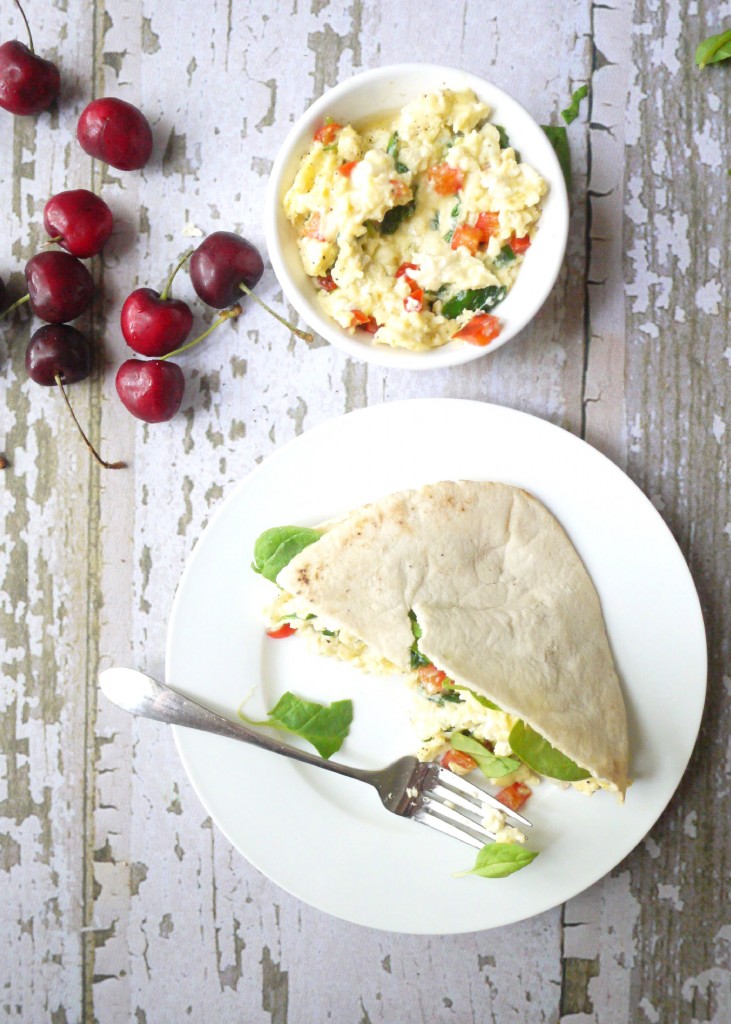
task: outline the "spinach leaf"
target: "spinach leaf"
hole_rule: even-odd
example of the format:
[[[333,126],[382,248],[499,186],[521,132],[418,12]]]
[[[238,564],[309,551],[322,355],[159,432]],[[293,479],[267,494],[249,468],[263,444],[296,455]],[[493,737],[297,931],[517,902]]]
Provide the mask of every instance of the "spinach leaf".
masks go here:
[[[395,163],[395,168],[398,173],[407,173],[410,169],[398,159],[399,153],[399,146],[398,133],[394,131],[389,140],[386,151],[393,159]]]
[[[511,731],[509,738],[509,744],[514,753],[534,771],[539,774],[564,781],[578,781],[589,778],[590,773],[580,767],[573,761],[554,747],[545,739],[522,720],[518,720]]]
[[[463,700],[455,690],[448,687],[443,687],[442,691],[432,694],[428,694],[425,690],[421,691],[423,698],[438,705],[438,706],[443,707],[445,703],[463,703]],[[431,664],[429,661],[427,664]]]
[[[509,245],[506,245],[501,248],[500,252],[494,261],[494,265],[498,268],[502,268],[510,264],[515,261],[516,257],[515,253]]]
[[[566,182],[567,188],[571,188],[571,165],[569,145],[567,132],[565,126],[549,126],[543,125],[542,128],[552,145],[557,156]]]
[[[520,767],[520,762],[517,758],[497,756],[491,752],[480,742],[473,737],[463,732],[456,732],[451,735],[450,742],[453,749],[467,753],[475,759],[484,776],[489,779],[498,778],[512,773]]]
[[[416,206],[416,200],[415,195],[408,203],[389,209],[384,216],[379,226],[381,234],[388,235],[394,234],[402,222],[414,213]]]
[[[560,112],[566,124],[572,123],[579,115],[580,102],[588,95],[588,85],[583,85],[573,93],[569,106]]]
[[[439,226],[439,211],[437,210],[432,218],[430,222],[430,228],[434,230],[438,230]]]
[[[265,721],[254,721],[239,712],[239,716],[249,725],[271,727],[297,735],[311,743],[322,757],[327,759],[339,750],[348,733],[353,717],[353,705],[351,700],[336,701],[328,706],[306,701],[287,691],[280,699],[272,710],[268,712],[269,718]]]
[[[489,878],[503,878],[517,871],[531,863],[538,856],[537,852],[527,850],[518,844],[506,843],[492,843],[484,846],[478,853],[474,867],[470,870],[457,873],[453,877],[461,877],[472,875]]]
[[[418,641],[422,635],[422,630],[418,623],[414,612],[410,609],[409,616],[411,624],[412,635],[414,636],[414,641],[410,649],[410,667],[414,669],[431,664],[430,660],[419,651],[418,646]]]
[[[731,58],[731,29],[720,34],[708,37],[699,44],[695,53],[695,62],[700,69],[711,63],[717,63]]]
[[[306,547],[320,539],[321,535],[319,531],[307,528],[294,526],[286,526],[272,528],[262,533],[255,543],[252,569],[274,583],[280,571],[301,551]]]
[[[501,149],[509,148],[510,144],[508,135],[504,127],[497,124],[493,126],[497,129],[499,136],[499,145]]]
[[[508,134],[503,126],[497,124],[493,126],[497,129],[499,136],[499,145],[501,149],[509,148],[511,145]],[[516,163],[521,163],[520,153],[514,149],[514,154]]]
[[[454,233],[454,229],[451,229],[443,236],[445,241],[450,242],[451,242]]]
[[[469,693],[473,699],[474,699],[482,706],[488,709],[500,711],[501,710],[498,706],[482,695],[477,693],[469,688],[454,684],[454,688]]]
[[[456,218],[459,216],[461,201],[458,199],[451,211],[451,217]]]
[[[443,304],[441,314],[448,319],[453,319],[466,310],[472,311],[492,309],[506,297],[507,287],[491,285],[481,289],[469,289],[458,292]]]

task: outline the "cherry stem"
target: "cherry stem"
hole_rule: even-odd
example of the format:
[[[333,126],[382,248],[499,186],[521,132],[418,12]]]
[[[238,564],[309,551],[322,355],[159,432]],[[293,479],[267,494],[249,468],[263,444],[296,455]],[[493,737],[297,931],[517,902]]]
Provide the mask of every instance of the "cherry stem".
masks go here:
[[[219,313],[219,318],[210,325],[209,328],[196,338],[188,342],[179,348],[161,357],[162,361],[178,355],[193,347],[210,335],[214,330],[227,320],[237,318],[243,311],[240,304],[236,304],[228,309],[224,310]]]
[[[174,279],[177,273],[184,264],[190,257],[195,250],[191,248],[183,255],[175,267],[172,271],[164,288],[159,298],[164,301],[168,298],[172,285]]]
[[[17,300],[1,313],[0,314],[0,319],[8,315],[18,308],[23,304],[29,301],[31,295],[27,294],[26,295]]]
[[[50,238],[43,243],[42,242],[42,247],[46,247],[55,244],[59,243],[63,237],[61,234],[52,238]]]
[[[35,54],[35,51],[31,32],[29,24],[27,18],[19,0],[15,0],[17,6],[19,10],[25,25],[29,39],[29,44],[31,53]]]
[[[314,340],[313,335],[298,328],[277,313],[260,298],[244,283],[240,281],[239,288],[253,299],[276,319],[304,341],[310,343]]]
[[[103,460],[94,447],[83,430],[77,418],[71,405],[63,385],[60,374],[55,374],[55,381],[61,392],[70,413],[88,449],[99,464],[106,469],[119,469],[126,468],[126,463],[121,461],[111,463]]]

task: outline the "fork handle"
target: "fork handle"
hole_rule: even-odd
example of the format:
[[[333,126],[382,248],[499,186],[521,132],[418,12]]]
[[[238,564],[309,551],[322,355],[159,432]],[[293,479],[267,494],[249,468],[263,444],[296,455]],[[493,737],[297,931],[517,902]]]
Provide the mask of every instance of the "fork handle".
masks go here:
[[[293,747],[214,712],[173,688],[138,671],[124,668],[112,668],[100,673],[100,686],[106,697],[122,709],[141,717],[216,734],[241,741],[332,772],[372,784],[371,772],[331,761]]]

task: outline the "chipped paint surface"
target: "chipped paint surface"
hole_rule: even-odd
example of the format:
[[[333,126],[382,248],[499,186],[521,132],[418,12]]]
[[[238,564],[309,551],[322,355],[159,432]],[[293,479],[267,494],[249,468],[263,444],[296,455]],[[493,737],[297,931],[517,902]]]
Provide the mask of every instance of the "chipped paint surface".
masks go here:
[[[72,391],[77,413],[108,457],[129,459],[129,471],[104,474],[88,461],[56,395],[24,380],[25,311],[0,330],[0,449],[10,464],[0,475],[0,1009],[8,1021],[244,1020],[249,1024],[390,1024],[401,1021],[597,1024],[725,1022],[731,1018],[731,915],[720,893],[728,878],[731,750],[728,612],[731,601],[729,254],[728,158],[731,68],[697,71],[691,63],[695,42],[729,18],[729,3],[664,0],[505,4],[299,0],[286,4],[180,0],[173,18],[149,0],[67,0],[32,10],[36,47],[63,67],[62,104],[38,119],[1,116],[0,184],[7,213],[0,267],[12,299],[21,295],[23,262],[43,240],[41,213],[47,196],[63,188],[95,186],[113,207],[118,227],[93,269],[101,296],[79,325],[93,333],[100,353],[93,378]],[[169,732],[97,701],[96,671],[117,662],[162,674],[167,614],[183,564],[207,521],[238,480],[286,441],[331,417],[369,404],[425,395],[473,398],[521,408],[583,435],[631,474],[675,532],[699,586],[709,634],[711,687],[701,742],[678,792],[653,832],[613,873],[563,907],[503,930],[447,938],[396,936],[346,925],[297,902],[250,867],[213,827],[186,780]],[[253,307],[185,359],[186,393],[180,416],[159,428],[134,423],[116,401],[112,377],[125,352],[116,323],[122,299],[138,283],[160,288],[172,263],[201,231],[236,229],[264,248],[259,208],[276,149],[293,119],[322,91],[352,72],[406,59],[449,62],[493,79],[544,123],[555,121],[571,90],[586,81],[592,92],[569,131],[574,175],[570,248],[557,287],[523,337],[476,364],[420,376],[353,362],[318,339],[309,349]],[[114,94],[141,105],[152,123],[156,155],[144,172],[129,175],[93,164],[73,141],[74,121],[89,98]],[[24,37],[15,7],[6,4],[3,38]],[[268,302],[284,304],[270,269],[258,287]],[[194,299],[187,277],[181,274],[174,294]],[[526,38],[539,41],[539,61],[526,54]],[[197,327],[211,320],[195,303]]]

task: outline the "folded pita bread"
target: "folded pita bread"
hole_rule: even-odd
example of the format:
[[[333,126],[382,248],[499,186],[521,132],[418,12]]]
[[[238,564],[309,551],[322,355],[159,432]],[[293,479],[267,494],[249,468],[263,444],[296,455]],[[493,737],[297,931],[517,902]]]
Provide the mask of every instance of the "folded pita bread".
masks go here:
[[[597,594],[583,563],[560,524],[538,500],[521,489],[497,482],[444,482],[394,494],[354,512],[324,532],[322,539],[304,549],[278,574],[277,583],[292,594],[304,599],[316,614],[357,635],[375,653],[408,672],[413,638],[409,613],[412,609],[422,630],[418,649],[454,682],[480,693],[510,714],[520,718],[597,779],[614,785],[623,794],[627,785],[628,741],[625,709]]]

